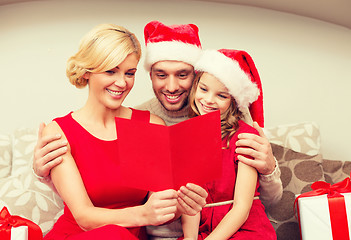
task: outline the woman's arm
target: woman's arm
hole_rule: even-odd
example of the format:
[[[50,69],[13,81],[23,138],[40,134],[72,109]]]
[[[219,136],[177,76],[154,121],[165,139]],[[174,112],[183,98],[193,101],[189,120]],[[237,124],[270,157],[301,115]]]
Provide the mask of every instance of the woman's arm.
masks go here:
[[[234,201],[232,209],[228,212],[211,234],[206,238],[207,240],[214,239],[214,240],[227,239],[233,235],[244,223],[247,219],[252,205],[253,200],[257,182],[257,173],[256,169],[245,164],[239,161],[238,164],[237,176],[236,181],[234,195]]]
[[[183,232],[184,234],[184,240],[197,240],[198,238],[198,233],[200,221],[200,213],[198,213],[194,216],[182,215],[181,219]]]
[[[78,224],[83,230],[89,230],[109,224],[114,224],[126,227],[132,227],[150,225],[158,225],[168,221],[174,217],[176,211],[177,195],[176,190],[168,190],[156,193],[143,205],[121,209],[111,209],[95,207],[92,203],[87,193],[78,169],[72,156],[69,144],[67,152],[63,155],[63,159],[62,163],[54,167],[51,171],[52,180],[60,196],[69,208]],[[43,130],[43,135],[50,135],[59,133],[66,139],[62,131],[56,122],[52,122]]]

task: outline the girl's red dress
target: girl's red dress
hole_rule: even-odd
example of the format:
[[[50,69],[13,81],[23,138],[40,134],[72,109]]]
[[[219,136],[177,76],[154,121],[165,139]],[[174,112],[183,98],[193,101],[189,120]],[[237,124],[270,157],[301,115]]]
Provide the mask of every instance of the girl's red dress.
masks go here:
[[[96,138],[87,131],[77,122],[72,117],[70,113],[63,117],[54,119],[59,125],[63,131],[70,145],[72,155],[80,172],[83,181],[88,194],[94,206],[106,208],[116,209],[135,206],[144,204],[147,197],[147,192],[143,190],[132,189],[121,186],[118,182],[118,172],[119,168],[118,161],[118,140],[107,141]],[[126,228],[115,225],[108,225],[88,231],[83,231],[77,224],[68,207],[65,204],[64,213],[55,224],[53,228],[43,239],[48,240],[54,239],[57,240],[65,239],[74,240],[79,239],[90,240],[102,239],[106,240],[113,239],[147,239],[146,232],[144,227]],[[133,109],[132,115],[132,119],[149,122],[150,117],[150,113],[146,111],[142,111]]]
[[[206,198],[207,203],[213,203],[231,200],[234,198],[234,189],[238,164],[237,154],[235,153],[236,143],[239,133],[250,133],[259,134],[256,130],[242,121],[239,121],[239,128],[230,140],[230,145],[228,149],[223,149],[222,154],[223,165],[221,178],[212,182],[205,184],[205,188],[209,194],[207,200]],[[275,240],[276,236],[275,231],[266,214],[264,206],[259,199],[258,199],[253,201],[253,203],[248,218],[238,231],[232,235],[229,239],[258,240],[256,239],[265,240]],[[202,209],[198,238],[199,240],[204,239],[213,231],[224,217],[230,210],[232,208],[232,204],[227,204],[227,205],[205,208]],[[227,140],[226,137],[222,142],[223,147],[227,147]],[[255,196],[259,196],[259,192],[257,191],[259,184],[257,180]]]

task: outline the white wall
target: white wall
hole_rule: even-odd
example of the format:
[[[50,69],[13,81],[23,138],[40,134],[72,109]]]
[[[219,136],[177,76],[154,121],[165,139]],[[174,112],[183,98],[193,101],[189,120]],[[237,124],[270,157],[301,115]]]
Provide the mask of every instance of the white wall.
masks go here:
[[[351,99],[349,92],[351,88],[351,33],[350,29],[299,16],[256,8],[234,5],[193,1],[138,1],[134,0],[124,1],[88,1],[78,0],[72,1],[53,0],[15,4],[0,7],[0,110],[0,131],[6,133],[23,126],[37,127],[40,121],[49,121],[54,117],[65,114],[80,107],[85,101],[87,91],[76,89],[70,85],[65,75],[66,59],[76,51],[80,38],[95,25],[106,22],[115,23],[126,27],[135,33],[143,44],[143,26],[151,20],[159,20],[167,24],[196,23],[200,29],[200,36],[204,48],[226,48],[243,49],[249,52],[255,61],[263,82],[264,92],[266,127],[305,121],[314,121],[320,126],[322,137],[322,148],[324,157],[330,159],[351,160],[351,142],[349,138],[351,131],[348,123],[351,116],[349,106]],[[139,66],[135,87],[125,103],[131,107],[153,97],[150,81],[147,74],[143,69],[143,60]]]

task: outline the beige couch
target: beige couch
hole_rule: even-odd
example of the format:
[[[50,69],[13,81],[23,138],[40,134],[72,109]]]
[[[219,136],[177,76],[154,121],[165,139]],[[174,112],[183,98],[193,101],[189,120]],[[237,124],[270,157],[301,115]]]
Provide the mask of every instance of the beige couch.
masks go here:
[[[267,135],[270,139],[273,151],[278,161],[282,174],[282,179],[284,190],[282,199],[277,205],[267,208],[267,213],[277,233],[279,240],[286,239],[299,239],[299,230],[297,222],[294,216],[293,205],[295,195],[310,190],[310,186],[314,181],[323,180],[333,183],[341,180],[350,175],[351,163],[334,160],[324,160],[320,152],[320,134],[318,126],[314,123],[307,122],[288,125],[283,125],[266,129]],[[25,128],[16,130],[11,134],[0,134],[0,207],[6,205],[12,215],[20,215],[32,220],[40,226],[44,234],[50,230],[56,220],[63,212],[63,204],[60,198],[50,190],[50,188],[36,179],[32,174],[31,165],[33,151],[37,138],[37,129],[31,129]]]

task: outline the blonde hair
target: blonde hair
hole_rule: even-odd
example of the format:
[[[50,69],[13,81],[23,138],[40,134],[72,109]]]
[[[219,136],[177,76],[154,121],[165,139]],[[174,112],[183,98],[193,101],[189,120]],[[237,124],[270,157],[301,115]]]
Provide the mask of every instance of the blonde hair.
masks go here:
[[[229,107],[226,112],[221,114],[221,135],[222,139],[226,138],[227,136],[227,144],[226,148],[229,148],[230,139],[234,134],[238,128],[239,126],[238,121],[243,117],[243,113],[241,112],[237,106],[237,104],[233,96],[231,96],[231,103]],[[195,117],[200,115],[200,113],[195,103],[195,94],[200,80],[204,72],[197,72],[189,95],[189,101],[190,105],[189,112],[189,117]]]
[[[98,73],[112,69],[119,65],[130,54],[135,53],[139,61],[141,57],[141,45],[135,35],[125,28],[114,24],[100,24],[94,28],[83,37],[80,43],[78,52],[68,59],[66,71],[66,74],[70,82],[78,88],[84,88],[87,84],[87,79],[84,78],[84,74],[88,72]]]

